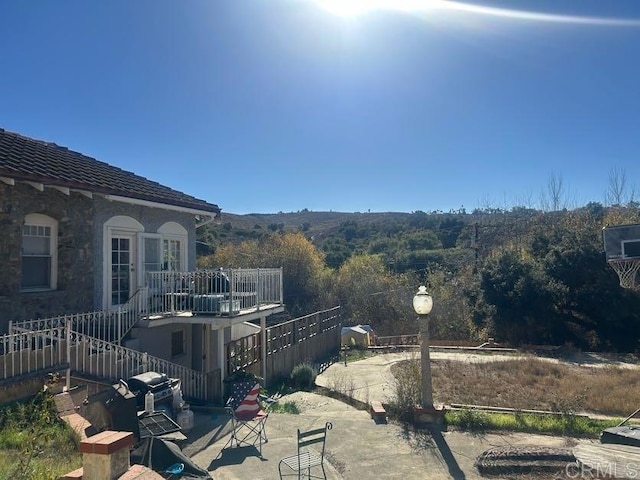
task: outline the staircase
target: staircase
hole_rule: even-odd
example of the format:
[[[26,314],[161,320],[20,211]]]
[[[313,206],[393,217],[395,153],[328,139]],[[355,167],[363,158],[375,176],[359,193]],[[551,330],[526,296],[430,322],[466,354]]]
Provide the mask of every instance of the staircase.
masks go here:
[[[111,383],[148,371],[157,371],[181,380],[183,395],[189,401],[207,401],[207,375],[197,371],[139,351],[120,345],[124,339],[144,313],[141,306],[145,304],[144,289],[140,289],[128,303],[117,311],[101,311],[10,323],[8,335],[0,336],[0,383],[26,375],[66,368],[75,373]]]

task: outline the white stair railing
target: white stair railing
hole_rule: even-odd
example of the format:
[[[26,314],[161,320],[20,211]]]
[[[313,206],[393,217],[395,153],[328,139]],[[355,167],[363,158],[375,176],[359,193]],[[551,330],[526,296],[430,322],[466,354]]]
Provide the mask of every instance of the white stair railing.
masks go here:
[[[201,400],[206,400],[206,375],[191,369],[148,354],[111,343],[77,332],[71,331],[71,357],[69,362],[72,369],[82,373],[116,382],[120,379],[126,379],[141,372],[154,371],[161,372],[172,378],[179,378],[182,382],[182,391],[185,397]]]
[[[181,365],[109,342],[72,329],[69,324],[56,318],[57,326],[34,330],[27,330],[20,324],[11,325],[11,333],[0,337],[0,381],[48,369],[63,368],[67,367],[78,373],[91,376],[114,383],[145,371],[155,371],[166,373],[170,378],[180,378],[182,391],[185,397],[203,401],[207,401],[207,386],[206,375]]]
[[[44,330],[10,333],[0,337],[0,380],[5,380],[27,374],[49,369],[63,368],[67,362],[66,342],[64,340],[64,327],[55,327]]]
[[[52,328],[63,327],[69,324],[72,329],[78,332],[113,343],[119,344],[126,335],[135,325],[144,313],[147,305],[147,287],[142,287],[136,291],[126,303],[114,310],[88,312],[65,315],[41,319],[36,319],[10,323],[15,333]]]

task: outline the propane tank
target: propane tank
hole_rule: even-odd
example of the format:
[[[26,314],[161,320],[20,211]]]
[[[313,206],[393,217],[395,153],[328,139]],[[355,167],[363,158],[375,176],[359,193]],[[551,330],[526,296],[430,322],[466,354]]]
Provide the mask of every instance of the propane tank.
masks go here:
[[[145,412],[149,413],[153,413],[155,409],[154,405],[155,401],[153,392],[148,391],[150,392],[146,392],[144,406],[145,404]]]
[[[177,422],[183,432],[187,433],[193,428],[194,424],[194,415],[192,411],[188,407],[179,412],[177,416]]]

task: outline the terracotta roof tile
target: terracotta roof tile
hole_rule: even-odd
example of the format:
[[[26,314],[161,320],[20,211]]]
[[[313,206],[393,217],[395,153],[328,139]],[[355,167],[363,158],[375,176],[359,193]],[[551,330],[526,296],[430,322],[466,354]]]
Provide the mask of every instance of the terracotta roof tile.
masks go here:
[[[58,145],[51,143],[33,139],[0,128],[0,176],[7,176],[15,179],[43,183],[49,185],[81,189],[97,193],[123,196],[130,198],[195,209],[212,213],[220,213],[218,206],[164,186],[158,183]]]

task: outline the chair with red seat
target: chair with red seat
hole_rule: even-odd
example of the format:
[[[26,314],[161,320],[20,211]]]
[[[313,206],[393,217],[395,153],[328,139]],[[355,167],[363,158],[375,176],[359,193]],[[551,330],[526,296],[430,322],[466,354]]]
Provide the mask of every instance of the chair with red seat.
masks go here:
[[[258,445],[259,449],[260,457],[262,457],[262,444],[268,441],[265,428],[266,422],[269,414],[263,410],[259,401],[260,385],[257,381],[233,382],[231,395],[227,401],[226,408],[231,417],[232,429],[231,438],[225,447],[254,446]]]

